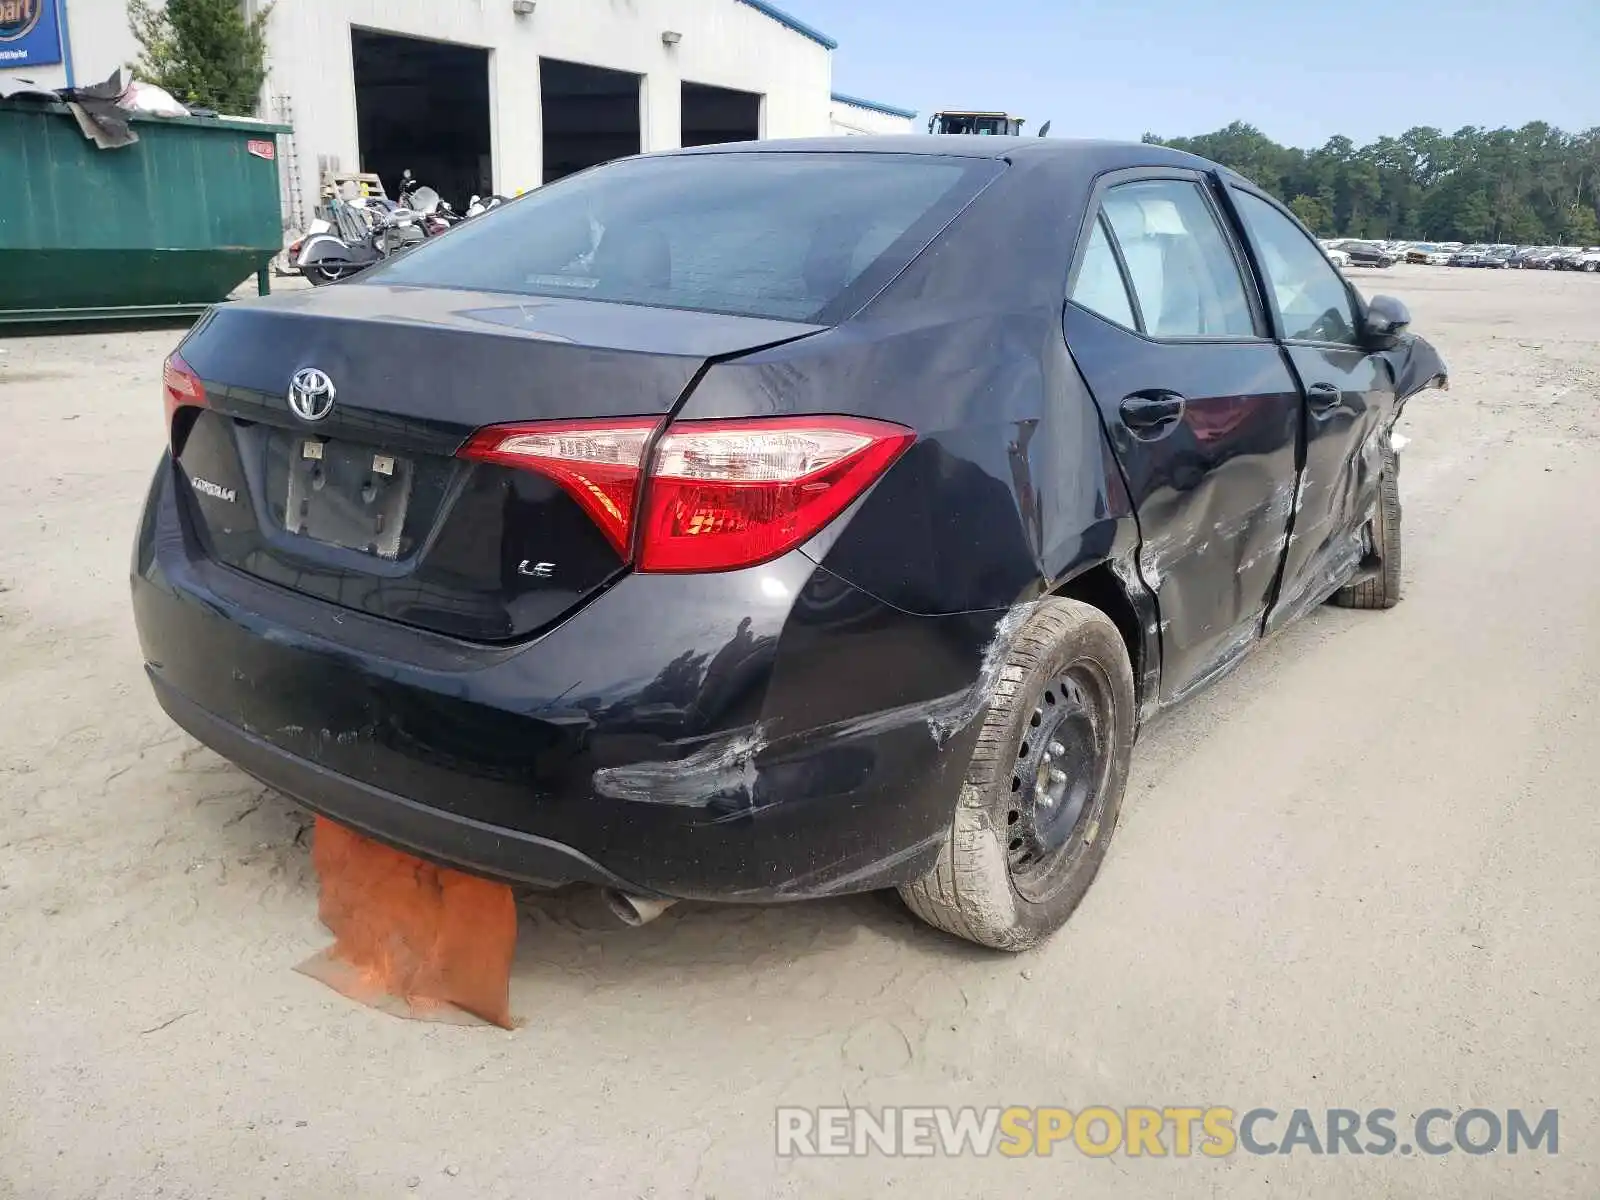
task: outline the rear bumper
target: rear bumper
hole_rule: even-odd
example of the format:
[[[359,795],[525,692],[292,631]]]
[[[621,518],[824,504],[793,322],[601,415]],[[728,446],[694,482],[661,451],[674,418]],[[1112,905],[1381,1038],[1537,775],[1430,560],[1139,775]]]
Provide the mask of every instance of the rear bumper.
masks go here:
[[[615,876],[571,848],[543,838],[459,816],[339,774],[293,754],[221,720],[178,693],[156,671],[148,671],[158,701],[172,720],[189,734],[249,774],[323,816],[420,855],[483,874],[519,882],[554,884],[580,882],[631,889],[634,885]]]
[[[798,553],[752,570],[715,576],[626,577],[541,638],[506,647],[461,642],[369,617],[250,578],[206,560],[192,538],[165,460],[152,487],[136,545],[132,585],[136,623],[155,695],[179,726],[247,772],[316,811],[426,857],[496,877],[547,884],[586,882],[678,898],[787,900],[888,886],[920,875],[939,850],[961,785],[985,690],[981,667],[1003,612],[929,618],[903,614],[842,583]]]

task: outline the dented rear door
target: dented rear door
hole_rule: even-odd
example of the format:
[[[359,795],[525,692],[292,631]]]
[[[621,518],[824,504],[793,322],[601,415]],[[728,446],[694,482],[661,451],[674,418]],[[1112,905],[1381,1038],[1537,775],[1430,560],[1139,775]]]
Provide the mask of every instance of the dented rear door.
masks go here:
[[[1103,211],[1085,230],[1071,281],[1065,323],[1069,347],[1095,398],[1139,516],[1143,580],[1157,595],[1162,627],[1162,699],[1172,701],[1224,671],[1255,643],[1277,579],[1296,478],[1301,394],[1280,349],[1270,337],[1236,243],[1221,222],[1211,190],[1199,172],[1141,170],[1108,177],[1092,209]]]
[[[1394,374],[1384,356],[1361,346],[1359,306],[1348,285],[1306,232],[1272,200],[1235,186],[1229,190],[1260,270],[1270,308],[1304,396],[1305,452],[1281,586],[1266,627],[1275,630],[1324,600],[1357,570],[1365,550],[1363,531],[1377,504],[1383,434],[1392,419],[1395,402]]]

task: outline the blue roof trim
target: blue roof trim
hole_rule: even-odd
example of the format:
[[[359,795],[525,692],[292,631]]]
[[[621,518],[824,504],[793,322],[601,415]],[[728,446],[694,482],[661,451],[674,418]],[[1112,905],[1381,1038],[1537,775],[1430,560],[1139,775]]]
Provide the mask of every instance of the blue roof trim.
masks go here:
[[[836,102],[905,119],[915,119],[919,114],[914,110],[909,110],[836,92],[831,94],[831,99]]]
[[[838,48],[838,42],[785,12],[762,0],[739,0],[739,1],[831,51]]]

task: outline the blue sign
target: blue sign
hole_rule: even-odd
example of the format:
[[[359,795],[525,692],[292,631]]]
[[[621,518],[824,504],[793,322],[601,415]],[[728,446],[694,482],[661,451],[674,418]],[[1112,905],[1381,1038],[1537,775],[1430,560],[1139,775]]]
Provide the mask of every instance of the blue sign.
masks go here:
[[[62,63],[61,17],[57,0],[0,0],[0,69]]]

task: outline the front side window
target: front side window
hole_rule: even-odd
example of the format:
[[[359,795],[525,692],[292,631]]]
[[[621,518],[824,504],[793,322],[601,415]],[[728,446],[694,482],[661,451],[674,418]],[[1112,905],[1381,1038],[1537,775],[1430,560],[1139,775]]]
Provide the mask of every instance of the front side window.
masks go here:
[[[829,320],[849,297],[892,278],[1004,165],[986,160],[899,154],[836,154],[748,152],[642,158],[613,163],[547,186],[365,275],[373,283],[477,290],[535,297],[567,297],[806,321]]]
[[[1236,190],[1232,192],[1245,226],[1256,248],[1285,339],[1358,344],[1356,316],[1350,293],[1341,276],[1300,228],[1272,205],[1251,194]]]
[[[1257,335],[1245,288],[1234,254],[1198,184],[1188,180],[1162,179],[1128,183],[1111,188],[1105,195],[1102,208],[1121,250],[1142,315],[1145,332],[1154,337],[1251,337]]]

